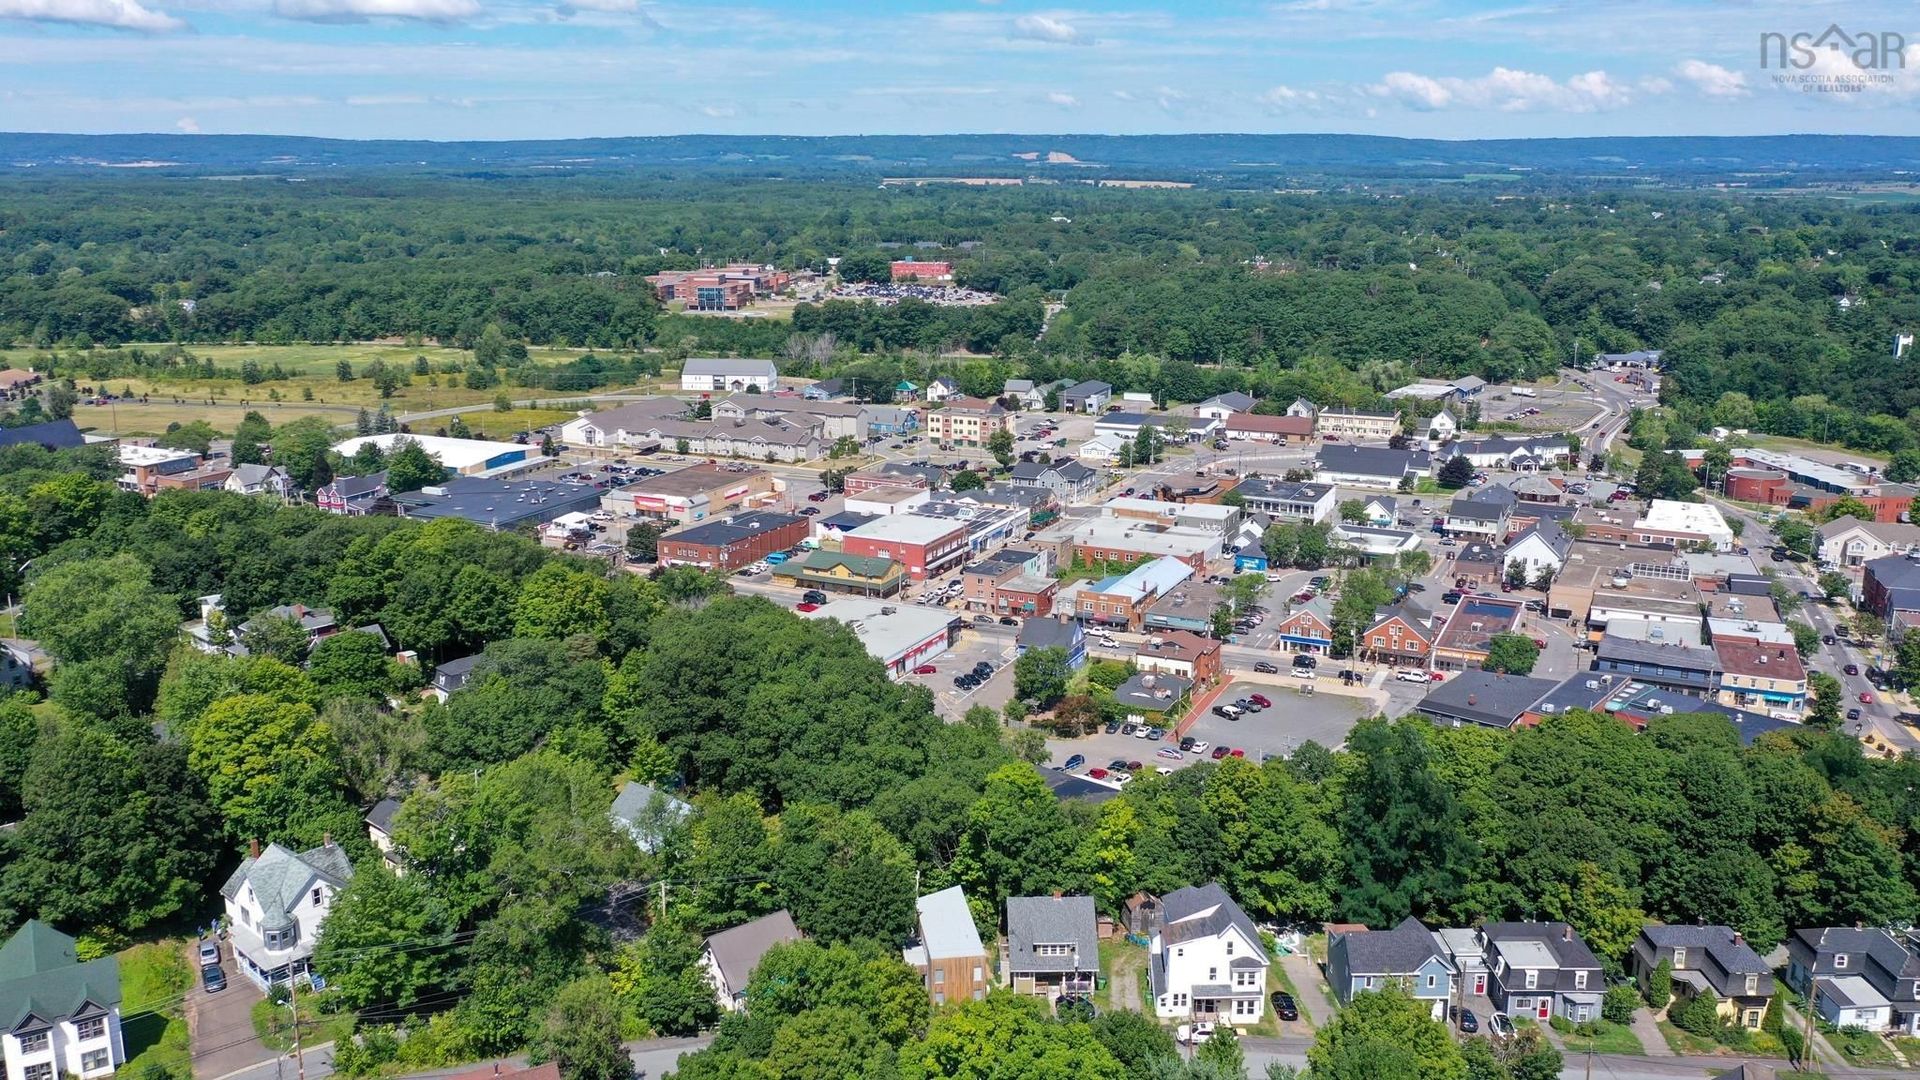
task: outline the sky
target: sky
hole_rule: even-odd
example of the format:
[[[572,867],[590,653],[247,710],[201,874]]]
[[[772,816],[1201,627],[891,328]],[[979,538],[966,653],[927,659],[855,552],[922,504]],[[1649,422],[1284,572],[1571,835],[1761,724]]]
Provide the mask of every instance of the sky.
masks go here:
[[[635,0],[0,0],[0,131],[260,133],[359,138],[502,139],[715,133],[790,134],[1345,132],[1439,138],[1804,133],[1920,134],[1920,7],[1909,0],[1588,0],[1582,4],[1524,0],[1120,0],[1065,8],[1007,0],[758,0],[744,3]],[[1762,66],[1763,35],[1819,37],[1832,24],[1852,40],[1853,55],[1827,47],[1787,56],[1806,67]]]

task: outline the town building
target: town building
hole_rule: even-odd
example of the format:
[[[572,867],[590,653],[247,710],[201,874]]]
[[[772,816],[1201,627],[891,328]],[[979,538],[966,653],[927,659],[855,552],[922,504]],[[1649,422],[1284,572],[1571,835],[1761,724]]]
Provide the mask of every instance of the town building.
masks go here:
[[[334,445],[333,451],[350,460],[363,446],[372,445],[390,458],[406,441],[413,442],[442,466],[449,475],[476,476],[510,470],[512,466],[531,466],[539,463],[538,447],[521,444],[403,433],[390,433],[350,438]]]
[[[1920,561],[1900,556],[1889,556],[1865,563],[1862,584],[1863,607],[1883,620],[1896,636],[1906,628],[1920,622]]]
[[[917,899],[916,904],[917,943],[903,950],[903,960],[922,975],[923,983],[935,1008],[951,1001],[983,1000],[990,986],[987,955],[961,887],[955,886]]]
[[[0,949],[0,1034],[7,1080],[59,1080],[64,1077],[91,1078],[109,1076],[128,1059],[121,1029],[121,975],[118,959],[111,954],[86,962],[79,961],[75,940],[38,919],[27,919]]]
[[[599,500],[602,510],[625,518],[688,525],[736,510],[766,504],[777,499],[785,486],[770,473],[758,467],[734,464],[703,463],[646,477],[604,493]]]
[[[1386,414],[1363,412],[1337,407],[1319,409],[1316,418],[1317,428],[1323,434],[1347,439],[1384,441],[1401,432],[1401,413],[1395,412]]]
[[[1420,549],[1419,536],[1411,530],[1342,523],[1333,526],[1329,534],[1330,540],[1334,545],[1368,561],[1394,558]]]
[[[1721,1018],[1749,1030],[1760,1030],[1775,987],[1772,969],[1745,941],[1741,934],[1725,926],[1689,925],[1647,925],[1639,935],[1629,955],[1629,971],[1644,991],[1651,974],[1663,961],[1671,966],[1673,993],[1682,999],[1709,992],[1714,995]]]
[[[1469,724],[1502,729],[1511,728],[1560,685],[1553,680],[1469,668],[1435,685],[1417,706],[1418,711],[1438,723],[1459,727]]]
[[[1910,510],[1916,491],[1911,485],[1888,482],[1871,470],[1827,463],[1799,454],[1753,448],[1734,448],[1729,452],[1732,464],[1725,487],[1729,498],[1816,513],[1845,497],[1866,504],[1876,522],[1895,523]]]
[[[311,957],[334,897],[354,876],[347,852],[329,839],[320,846],[298,853],[274,843],[262,850],[255,840],[246,859],[233,871],[222,888],[229,939],[240,972],[262,988],[308,975]]]
[[[951,262],[943,261],[923,261],[909,259],[890,262],[890,279],[895,282],[933,282],[938,283],[951,282],[953,278],[953,268]]]
[[[1246,511],[1261,513],[1277,521],[1304,523],[1318,523],[1330,520],[1336,511],[1336,490],[1331,484],[1298,482],[1269,477],[1249,477],[1239,482],[1233,490],[1239,497]]]
[[[1432,461],[1425,452],[1346,444],[1335,444],[1322,447],[1316,460],[1314,478],[1316,482],[1342,487],[1378,488],[1392,490],[1427,474],[1432,469]]]
[[[495,531],[530,525],[542,525],[571,514],[581,515],[596,509],[602,504],[602,491],[588,484],[542,480],[516,480],[477,476],[454,476],[434,485],[391,496],[391,504],[400,516],[418,519],[458,518]]]
[[[809,534],[809,524],[806,517],[762,510],[711,520],[660,536],[657,542],[657,559],[662,566],[689,565],[703,569],[731,572],[761,560],[769,555],[794,550]]]
[[[1094,901],[1090,896],[1053,896],[1008,897],[1006,911],[1006,935],[1001,954],[1001,978],[1015,993],[1053,998],[1065,995],[1091,995],[1100,967],[1098,926]]]
[[[1456,670],[1477,666],[1486,659],[1489,643],[1494,636],[1517,631],[1524,611],[1522,600],[1471,595],[1462,598],[1448,618],[1435,643],[1433,653],[1435,669]]]
[[[1175,629],[1205,635],[1212,633],[1214,613],[1229,601],[1223,587],[1196,578],[1192,578],[1153,601],[1147,610],[1143,627],[1151,634]]]
[[[906,585],[907,574],[903,564],[891,559],[848,554],[843,551],[816,549],[798,558],[791,558],[773,568],[772,579],[775,584],[796,588],[874,597],[896,596]]]
[[[1124,574],[1111,576],[1082,588],[1076,597],[1078,618],[1086,622],[1119,626],[1136,631],[1142,628],[1147,610],[1157,598],[1170,592],[1194,576],[1195,571],[1189,563],[1175,557],[1162,557],[1146,563]]]
[[[942,445],[984,447],[996,432],[1012,433],[1016,415],[992,400],[959,396],[946,400],[941,408],[928,412],[925,425],[927,437]]]
[[[1556,523],[1546,520],[1518,534],[1508,543],[1503,560],[1503,574],[1512,575],[1517,571],[1529,585],[1539,580],[1544,575],[1549,578],[1557,574],[1565,563],[1573,542],[1571,537]]]
[[[1591,670],[1623,676],[1636,682],[1695,697],[1718,697],[1722,674],[1718,657],[1713,649],[1680,641],[1633,638],[1610,632],[1599,640]],[[1689,711],[1694,705],[1689,701],[1682,711]]]
[[[1411,915],[1390,930],[1355,929],[1328,935],[1326,970],[1328,984],[1342,1005],[1349,1005],[1359,993],[1400,987],[1417,1003],[1425,1007],[1433,1020],[1443,1020],[1453,991],[1454,968],[1432,931]]]
[[[230,467],[205,462],[194,451],[123,444],[118,448],[119,462],[127,469],[117,480],[118,489],[151,498],[163,490],[209,491],[221,490],[231,473]]]
[[[1226,534],[1235,531],[1242,516],[1241,508],[1223,504],[1174,502],[1157,499],[1129,496],[1117,496],[1106,501],[1099,509],[1103,517],[1162,524],[1166,526]]]
[[[1203,572],[1209,562],[1221,557],[1224,538],[1218,531],[1185,528],[1120,518],[1101,517],[1088,519],[1069,519],[1036,536],[1033,543],[1053,547],[1056,551],[1056,564],[1066,565],[1077,560],[1083,564],[1113,563],[1128,564],[1143,560],[1170,557],[1184,562],[1194,571]]]
[[[1798,718],[1807,708],[1809,686],[1807,672],[1793,644],[1766,644],[1729,638],[1714,638],[1712,648],[1720,669],[1720,680],[1715,698],[1722,704],[1738,708],[1780,714],[1785,718]]]
[[[10,428],[0,428],[0,449],[17,445],[39,445],[50,451],[69,449],[85,445],[90,441],[70,418]]]
[[[799,427],[816,428],[823,441],[831,443],[844,438],[863,440],[869,438],[869,417],[872,407],[853,403],[809,400],[803,396],[780,395],[776,396],[746,392],[733,394],[712,404],[710,412],[712,422],[718,426],[742,425],[749,420],[763,421],[780,419]]]
[[[967,521],[933,517],[910,513],[879,517],[841,537],[842,551],[851,554],[892,559],[904,566],[911,580],[918,581],[944,573],[960,563],[969,553]]]
[[[1086,637],[1082,624],[1075,620],[1054,618],[1031,618],[1023,621],[1016,636],[1017,655],[1041,648],[1060,648],[1066,653],[1070,667],[1076,669],[1084,666],[1087,660]]]
[[[1059,399],[1062,410],[1070,413],[1099,414],[1104,412],[1113,395],[1113,387],[1107,383],[1095,380],[1086,380],[1071,386],[1059,392]]]
[[[1009,482],[1015,486],[1044,488],[1052,492],[1056,499],[1062,503],[1074,503],[1088,498],[1097,490],[1100,473],[1095,469],[1073,459],[1058,458],[1048,462],[1019,462],[1012,467]]]
[[[1701,544],[1715,551],[1730,551],[1736,546],[1736,537],[1719,510],[1708,504],[1659,499],[1649,501],[1647,511],[1633,526],[1642,543],[1668,542],[1676,545]]]
[[[1208,686],[1218,682],[1223,672],[1222,643],[1218,640],[1185,630],[1170,630],[1152,634],[1139,647],[1133,659],[1135,670],[1178,676],[1192,685]]]
[[[803,940],[788,910],[781,910],[709,936],[704,942],[701,961],[709,984],[721,1009],[727,1012],[738,1012],[744,1008],[746,991],[753,972],[764,957],[775,945]]]
[[[1222,434],[1229,440],[1263,442],[1283,445],[1312,439],[1315,421],[1312,416],[1267,415],[1244,412],[1232,412],[1220,418],[1223,422]]]
[[[1419,612],[1410,605],[1378,609],[1373,620],[1360,636],[1357,649],[1363,657],[1374,662],[1402,668],[1426,668],[1430,663],[1434,641],[1431,618]]]
[[[1331,652],[1333,635],[1332,611],[1333,601],[1328,595],[1320,594],[1283,615],[1276,625],[1276,648],[1284,651],[1324,655]]]
[[[1442,521],[1438,523],[1449,535],[1464,538],[1479,538],[1498,543],[1506,537],[1511,517],[1518,502],[1517,496],[1509,489],[1500,485],[1493,485],[1477,491],[1464,492],[1454,497]]]
[[[901,485],[871,487],[859,493],[850,493],[845,496],[844,505],[846,511],[876,517],[908,513],[929,501],[931,494],[926,488]]]
[[[690,358],[683,362],[680,383],[681,391],[706,393],[742,391],[751,388],[770,394],[779,388],[779,378],[775,364],[772,360],[731,358]]]
[[[884,666],[890,677],[897,679],[946,652],[958,635],[961,623],[951,612],[942,607],[898,603],[863,597],[844,597],[810,611],[799,612],[803,618],[838,620],[848,627],[870,655]]]
[[[314,493],[315,506],[324,512],[349,516],[361,516],[373,512],[389,498],[385,472],[380,472],[362,476],[337,476]]]
[[[1269,959],[1258,930],[1246,913],[1217,882],[1178,889],[1162,897],[1160,925],[1149,941],[1148,970],[1155,1015],[1163,1020],[1186,1019],[1241,1025],[1255,1024],[1264,1016]]]
[[[1217,420],[1226,420],[1237,414],[1250,414],[1257,401],[1249,395],[1235,391],[1228,391],[1214,396],[1193,406],[1191,411],[1193,415]]]
[[[1847,514],[1815,528],[1817,555],[1821,562],[1846,567],[1858,567],[1877,559],[1920,552],[1920,525],[1900,522],[1864,521]]]

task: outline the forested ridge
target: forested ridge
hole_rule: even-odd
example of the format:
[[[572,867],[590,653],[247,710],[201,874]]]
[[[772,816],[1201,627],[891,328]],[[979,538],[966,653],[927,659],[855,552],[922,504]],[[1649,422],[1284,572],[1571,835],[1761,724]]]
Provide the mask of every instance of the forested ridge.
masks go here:
[[[803,619],[692,570],[609,578],[600,567],[459,522],[337,517],[221,493],[169,492],[149,501],[114,490],[105,452],[0,451],[0,551],[30,559],[23,628],[58,660],[48,698],[0,697],[0,817],[20,824],[0,834],[0,928],[35,915],[103,942],[206,919],[221,881],[251,839],[303,848],[331,835],[360,865],[334,906],[317,961],[331,986],[314,1007],[359,1017],[360,1039],[336,1054],[343,1072],[429,1067],[527,1046],[577,1067],[623,1035],[686,1033],[719,1019],[697,971],[700,935],[785,907],[814,942],[771,959],[749,1018],[733,1018],[683,1076],[798,1076],[767,1062],[865,1060],[869,1075],[972,1076],[955,1063],[1021,1045],[1110,1077],[1170,1075],[1127,1063],[1114,1026],[1058,1024],[999,1000],[929,1016],[917,978],[898,961],[916,892],[961,884],[989,933],[1007,896],[1085,890],[1109,913],[1128,895],[1218,879],[1260,921],[1565,918],[1616,971],[1643,919],[1729,923],[1764,950],[1796,926],[1885,922],[1912,913],[1920,883],[1920,759],[1866,760],[1854,739],[1806,727],[1745,746],[1722,717],[1660,716],[1644,732],[1578,710],[1514,732],[1364,721],[1338,753],[1308,743],[1286,761],[1200,763],[1167,777],[1145,774],[1104,805],[1058,801],[1028,761],[1036,741],[984,709],[942,724],[924,687],[893,683],[845,627]],[[245,657],[208,656],[181,645],[178,626],[211,593],[226,597],[225,631],[277,604],[329,605],[347,626],[378,625],[421,665],[393,662],[373,634],[340,633],[312,647],[286,619],[256,618]],[[616,783],[627,776],[679,789],[696,813],[654,817],[646,850],[608,823]],[[364,807],[387,795],[404,799],[392,833],[412,874],[387,874],[359,826]],[[481,650],[469,684],[443,704],[416,698],[429,664]]]

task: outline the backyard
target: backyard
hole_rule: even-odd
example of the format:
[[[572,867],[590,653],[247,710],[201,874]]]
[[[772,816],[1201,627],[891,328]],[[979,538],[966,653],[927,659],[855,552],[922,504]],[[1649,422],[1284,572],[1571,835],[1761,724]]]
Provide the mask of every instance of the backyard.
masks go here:
[[[119,953],[122,990],[121,1012],[123,1038],[128,1059],[121,1071],[130,1076],[142,1076],[151,1067],[160,1067],[175,1076],[186,1076],[190,1060],[188,1029],[181,1002],[192,986],[194,976],[186,958],[184,940],[168,939],[133,946]]]

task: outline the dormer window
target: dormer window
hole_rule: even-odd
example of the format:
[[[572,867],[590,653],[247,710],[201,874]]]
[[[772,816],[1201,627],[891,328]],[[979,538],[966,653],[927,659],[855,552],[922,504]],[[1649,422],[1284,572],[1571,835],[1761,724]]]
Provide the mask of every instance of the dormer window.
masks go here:
[[[44,1029],[19,1036],[20,1050],[21,1054],[32,1054],[46,1051],[50,1044],[50,1032]]]
[[[105,1033],[105,1019],[101,1017],[90,1017],[76,1022],[76,1038],[83,1041],[99,1038]]]
[[[1848,955],[1840,952],[1834,955],[1834,967],[1837,969],[1846,969],[1848,966]]]

